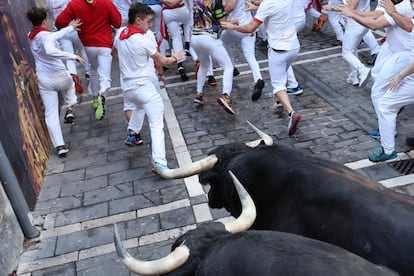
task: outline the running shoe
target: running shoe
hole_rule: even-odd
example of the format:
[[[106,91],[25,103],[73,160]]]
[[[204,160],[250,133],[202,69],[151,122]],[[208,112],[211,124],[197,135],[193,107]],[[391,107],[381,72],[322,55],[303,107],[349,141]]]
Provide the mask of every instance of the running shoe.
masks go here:
[[[138,145],[142,145],[143,143],[143,139],[142,141],[141,137],[139,133],[132,133],[134,134],[129,134],[127,138],[124,143],[126,145],[130,147],[136,146]]]
[[[105,97],[101,95],[97,97],[98,104],[95,112],[95,116],[96,120],[102,120],[104,118],[105,112]]]
[[[75,119],[75,116],[72,109],[67,109],[65,115],[64,119],[64,123],[69,124],[73,124]]]
[[[395,150],[394,150],[389,154],[387,154],[385,153],[383,148],[382,147],[378,149],[377,150],[375,153],[370,153],[368,157],[369,160],[373,162],[382,162],[392,160],[394,160],[398,158],[398,156]]]
[[[62,146],[57,146],[56,149],[57,153],[59,157],[65,157],[69,151],[69,150],[66,145],[60,145]]]
[[[208,80],[207,81],[209,85],[213,87],[217,86],[218,83],[214,76],[208,76]]]
[[[261,97],[263,88],[264,88],[265,84],[265,83],[262,79],[258,79],[254,87],[254,90],[252,94],[251,99],[252,101],[256,101]]]
[[[224,94],[223,92],[222,97],[218,98],[217,101],[227,113],[234,115],[235,113],[235,111],[232,105],[232,102],[230,97],[225,93]]]
[[[202,93],[196,93],[196,97],[194,98],[193,102],[199,104],[199,105],[203,105],[204,104],[203,95]]]
[[[287,88],[287,94],[290,95],[299,95],[303,93],[303,89],[298,85],[297,87],[293,88]]]
[[[294,111],[292,111],[289,117],[288,128],[288,136],[292,136],[296,131],[297,129],[297,125],[301,119],[301,115],[297,113]]]

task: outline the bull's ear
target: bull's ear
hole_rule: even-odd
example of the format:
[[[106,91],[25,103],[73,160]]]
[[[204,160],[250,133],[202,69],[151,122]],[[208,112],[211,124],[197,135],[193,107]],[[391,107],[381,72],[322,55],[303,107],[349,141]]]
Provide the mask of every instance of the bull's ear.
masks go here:
[[[226,230],[232,233],[242,232],[249,229],[253,224],[256,218],[256,208],[254,203],[251,197],[237,178],[230,170],[229,173],[232,179],[240,199],[242,207],[242,212],[238,218],[234,220],[224,223]]]

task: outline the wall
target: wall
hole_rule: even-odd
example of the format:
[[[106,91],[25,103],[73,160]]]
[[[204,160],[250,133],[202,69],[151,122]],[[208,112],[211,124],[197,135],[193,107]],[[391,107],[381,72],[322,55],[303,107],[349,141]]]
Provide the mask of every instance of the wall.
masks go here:
[[[37,80],[34,69],[34,61],[28,43],[27,34],[32,26],[24,15],[28,9],[36,4],[36,0],[0,0],[0,93],[1,97],[0,104],[0,139],[29,207],[33,210],[43,182],[43,178],[51,149],[51,145],[44,120],[44,113],[37,87]],[[10,203],[5,193],[0,178],[0,275],[9,275],[18,265],[19,257],[23,247],[24,236]]]
[[[0,252],[0,275],[8,275],[16,269],[23,244],[24,236],[22,231],[11,206],[7,197],[3,189],[2,185],[0,185]]]

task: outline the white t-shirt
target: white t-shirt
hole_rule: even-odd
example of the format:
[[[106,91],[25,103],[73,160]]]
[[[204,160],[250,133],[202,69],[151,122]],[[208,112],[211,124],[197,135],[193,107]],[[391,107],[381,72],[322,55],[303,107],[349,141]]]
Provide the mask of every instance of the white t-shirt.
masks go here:
[[[399,27],[391,16],[385,12],[384,16],[391,26],[386,28],[385,29],[389,46],[389,50],[392,52],[405,51],[409,51],[414,52],[414,32],[407,32],[403,29]],[[395,8],[398,13],[402,15],[408,14],[411,18],[414,16],[414,12],[412,9],[410,0],[404,0],[404,1],[396,5],[395,4]]]
[[[237,2],[232,12],[230,12],[228,19],[237,18],[239,22],[239,25],[243,25],[249,23],[252,19],[252,17],[251,12],[246,10],[246,7],[245,0],[237,0]]]
[[[260,5],[254,18],[255,21],[264,24],[268,38],[268,43],[270,47],[276,50],[291,50],[301,48],[297,36],[296,29],[293,17],[294,11],[293,0],[264,0]]]
[[[59,72],[67,70],[62,60],[71,59],[75,59],[76,55],[72,53],[67,52],[60,50],[57,41],[59,39],[69,32],[73,32],[74,30],[72,26],[68,26],[56,32],[42,31],[36,34],[36,35],[33,39],[29,39],[29,43],[35,60],[36,72],[49,73]]]
[[[151,57],[153,55],[157,52],[157,44],[154,35],[152,31],[148,31],[144,34],[137,33],[132,35],[128,38],[123,40],[119,39],[120,33],[127,27],[122,27],[116,34],[114,42],[114,46],[118,52],[119,63],[121,82],[121,87],[124,91],[130,89],[135,86],[140,79],[151,79],[155,73],[154,63]]]

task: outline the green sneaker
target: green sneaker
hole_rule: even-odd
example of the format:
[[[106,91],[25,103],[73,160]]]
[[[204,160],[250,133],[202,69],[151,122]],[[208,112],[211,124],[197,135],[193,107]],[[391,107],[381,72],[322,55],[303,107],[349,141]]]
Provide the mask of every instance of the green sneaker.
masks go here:
[[[101,95],[102,96],[98,96],[98,104],[95,112],[95,116],[96,120],[102,120],[104,118],[105,112],[105,97]]]
[[[370,153],[368,157],[370,161],[375,162],[383,162],[385,161],[397,159],[398,157],[395,150],[389,154],[386,154],[383,149],[382,147],[378,149],[377,150],[375,153]]]
[[[98,99],[94,99],[92,103],[92,107],[96,109],[98,106]]]

